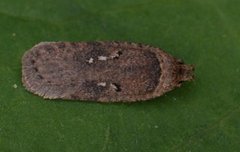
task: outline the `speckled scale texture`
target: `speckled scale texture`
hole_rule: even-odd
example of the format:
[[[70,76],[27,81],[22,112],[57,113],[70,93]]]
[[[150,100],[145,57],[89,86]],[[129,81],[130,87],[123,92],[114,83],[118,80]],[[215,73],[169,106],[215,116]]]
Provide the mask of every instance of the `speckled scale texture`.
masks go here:
[[[66,99],[105,102],[131,102],[148,99],[160,96],[165,93],[175,88],[181,86],[182,81],[188,81],[193,79],[193,66],[184,64],[181,60],[175,58],[158,48],[135,43],[123,42],[117,42],[41,42],[25,53],[22,59],[22,81],[27,90],[44,98],[49,99]]]

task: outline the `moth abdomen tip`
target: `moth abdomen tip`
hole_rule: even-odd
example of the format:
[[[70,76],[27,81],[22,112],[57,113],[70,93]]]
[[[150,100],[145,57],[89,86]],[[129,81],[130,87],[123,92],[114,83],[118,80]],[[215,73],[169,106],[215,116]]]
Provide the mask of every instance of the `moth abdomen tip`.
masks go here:
[[[194,65],[190,65],[184,64],[182,65],[180,65],[179,69],[180,81],[192,81],[194,78],[194,68],[195,70]]]

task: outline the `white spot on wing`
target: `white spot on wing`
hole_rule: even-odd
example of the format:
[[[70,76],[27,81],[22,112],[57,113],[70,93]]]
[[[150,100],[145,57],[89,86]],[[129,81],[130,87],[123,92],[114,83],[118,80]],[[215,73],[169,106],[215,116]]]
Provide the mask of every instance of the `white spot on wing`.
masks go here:
[[[98,60],[105,61],[107,60],[107,57],[105,56],[98,56]]]
[[[106,82],[101,82],[96,85],[104,87],[106,86]]]
[[[91,62],[92,64],[94,60],[95,59],[91,58],[88,60],[86,61],[91,64]]]

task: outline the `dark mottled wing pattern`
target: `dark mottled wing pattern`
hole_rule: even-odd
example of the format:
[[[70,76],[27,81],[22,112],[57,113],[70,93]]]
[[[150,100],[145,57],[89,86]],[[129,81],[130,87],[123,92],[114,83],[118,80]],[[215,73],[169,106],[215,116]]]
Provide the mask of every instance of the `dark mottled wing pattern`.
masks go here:
[[[22,59],[22,64],[23,84],[28,90],[45,98],[54,99],[67,99],[86,100],[107,102],[110,101],[130,101],[145,100],[162,94],[170,90],[176,86],[168,86],[164,88],[164,84],[159,81],[166,81],[161,79],[161,74],[165,73],[162,68],[166,65],[166,68],[174,69],[169,60],[169,66],[168,62],[167,58],[171,58],[171,63],[179,63],[174,58],[155,48],[139,44],[122,42],[67,42],[42,42],[26,52]],[[174,72],[170,70],[173,76],[176,71],[176,67]]]
[[[135,96],[142,95],[153,92],[158,84],[160,73],[160,69],[159,62],[154,53],[148,51],[132,48],[119,48],[111,43],[103,44],[98,42],[92,43],[65,43],[42,43],[34,47],[32,50],[25,54],[23,61],[23,79],[26,84],[26,86],[29,90],[46,98],[80,99],[81,100],[104,100],[109,101],[134,99]]]

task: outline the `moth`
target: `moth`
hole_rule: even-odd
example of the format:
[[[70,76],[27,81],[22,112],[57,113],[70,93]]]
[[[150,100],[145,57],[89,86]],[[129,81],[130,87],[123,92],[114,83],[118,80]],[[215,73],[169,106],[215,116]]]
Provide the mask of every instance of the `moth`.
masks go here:
[[[175,58],[161,49],[147,45],[136,43],[112,41],[103,42],[101,41],[97,41],[93,42],[42,42],[36,45],[24,54],[22,58],[22,80],[23,84],[27,90],[46,99],[60,99],[81,100],[103,102],[133,102],[142,100],[146,100],[160,96],[169,91],[181,86],[182,82],[193,80],[193,65],[184,64],[182,60]]]

